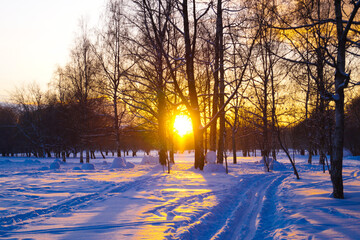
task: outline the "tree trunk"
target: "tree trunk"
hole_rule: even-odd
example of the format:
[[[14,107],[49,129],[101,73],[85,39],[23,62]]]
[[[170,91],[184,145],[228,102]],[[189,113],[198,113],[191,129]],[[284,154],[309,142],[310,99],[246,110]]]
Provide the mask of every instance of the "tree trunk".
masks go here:
[[[190,35],[190,26],[188,12],[188,0],[183,0],[183,10],[184,32],[185,53],[186,67],[186,74],[187,78],[190,101],[191,106],[190,113],[192,121],[193,131],[194,135],[195,155],[195,160],[194,165],[196,169],[198,168],[203,171],[204,163],[203,140],[203,135],[200,114],[197,94],[195,82],[194,67],[194,61],[195,49],[192,49],[192,44],[196,44],[191,42]],[[196,33],[194,33],[194,34],[196,38]],[[195,38],[192,40],[195,41]]]
[[[203,170],[204,166],[204,162],[205,158],[204,159],[203,144],[203,134],[202,130],[198,129],[200,130],[194,131],[194,136],[195,160],[194,167],[197,169]]]
[[[214,117],[218,109],[218,78],[217,71],[215,71],[214,74],[214,81],[213,98],[212,113],[212,117]],[[217,131],[217,119],[215,119],[213,123],[210,127],[210,143],[209,150],[215,152],[216,150]],[[217,62],[215,59],[215,69],[217,65]]]
[[[83,155],[83,151],[81,148],[80,150],[80,163],[84,163]]]
[[[166,121],[167,117],[166,110],[166,105],[165,86],[165,82],[163,78],[163,66],[162,62],[163,56],[161,51],[160,50],[157,54],[157,85],[157,95],[158,127],[158,131],[160,147],[159,156],[159,161],[161,165],[165,166],[167,163],[167,131],[166,133],[167,128]],[[160,38],[163,38],[162,34]],[[160,25],[159,28],[160,30]]]
[[[268,117],[267,113],[268,103],[267,82],[267,80],[264,84],[264,96],[263,112],[262,120],[263,122],[263,144],[262,155],[264,158],[264,163],[268,172],[270,171],[269,166],[266,162],[265,160],[267,160],[269,156],[269,152],[268,135]]]
[[[90,153],[89,149],[86,149],[86,163],[89,163],[90,161]]]
[[[232,135],[232,141],[233,157],[233,163],[236,164],[237,164],[237,160],[236,147],[236,138],[235,140],[236,133],[234,129],[233,128]]]
[[[344,196],[343,187],[342,170],[344,135],[344,93],[343,86],[345,78],[343,74],[345,71],[345,53],[346,49],[345,47],[346,39],[343,35],[342,6],[341,7],[342,0],[335,0],[335,11],[337,31],[338,42],[337,51],[338,49],[337,56],[335,79],[335,90],[337,95],[337,99],[335,102],[335,126],[333,146],[333,157],[331,160],[331,179],[333,186],[333,197],[342,199]]]
[[[225,99],[224,66],[224,60],[223,37],[223,33],[222,10],[222,0],[218,0],[217,5],[217,9],[216,32],[216,41],[217,49],[214,50],[218,53],[219,69],[219,106],[221,107],[224,105]],[[222,109],[219,115],[219,138],[218,143],[217,162],[222,164],[224,160],[223,152],[224,154],[225,128],[225,111],[226,110]]]
[[[116,149],[117,157],[121,157],[120,139],[119,119],[117,105],[117,94],[115,93],[113,97],[114,116],[114,129],[116,140]]]
[[[106,158],[101,149],[100,148],[100,152],[104,160]]]
[[[173,134],[169,134],[171,135],[170,138],[170,148],[169,157],[170,163],[174,164],[175,163],[174,158],[174,143]]]
[[[281,138],[280,131],[279,127],[276,128],[278,128],[277,131],[277,135],[279,143],[281,147],[284,151],[289,159],[289,161],[290,161],[293,168],[294,174],[296,175],[297,179],[300,179],[297,169],[296,170],[295,160],[292,159],[289,153],[287,148],[283,145]]]
[[[66,162],[66,154],[63,150],[62,155],[62,161],[65,162]]]
[[[311,148],[310,146],[308,150],[309,154],[308,159],[308,164],[312,164],[312,157],[313,153]]]
[[[342,171],[343,159],[343,150],[344,128],[344,99],[343,90],[342,93],[338,93],[341,98],[336,102],[335,111],[335,124],[334,143],[333,152],[334,156],[331,162],[331,179],[333,186],[333,194],[334,198],[340,198],[340,199],[344,198],[343,187]],[[340,80],[336,79],[338,83],[338,81]]]

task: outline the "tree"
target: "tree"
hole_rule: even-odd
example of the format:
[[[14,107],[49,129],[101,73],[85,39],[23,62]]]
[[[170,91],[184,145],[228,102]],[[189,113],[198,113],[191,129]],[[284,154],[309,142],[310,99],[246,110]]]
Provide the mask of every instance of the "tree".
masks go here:
[[[17,127],[22,134],[26,139],[29,144],[28,151],[39,157],[45,157],[46,148],[46,144],[44,131],[43,124],[43,111],[45,104],[45,95],[38,84],[35,82],[26,87],[18,88],[12,97],[13,101],[17,104],[20,110],[20,114]]]
[[[167,161],[167,155],[168,123],[169,121],[168,108],[169,97],[167,97],[167,81],[169,77],[169,71],[167,71],[165,61],[165,54],[169,52],[171,47],[170,42],[170,35],[171,30],[169,21],[167,17],[172,15],[173,8],[171,0],[164,2],[156,0],[151,0],[137,1],[133,1],[136,7],[136,17],[128,18],[137,33],[128,38],[134,48],[129,51],[135,63],[134,67],[128,76],[127,89],[124,91],[126,103],[134,109],[140,118],[151,124],[157,129],[159,153],[159,161],[162,165],[166,165]]]
[[[74,121],[74,126],[79,135],[81,140],[80,149],[80,162],[83,163],[83,148],[86,147],[86,162],[90,162],[90,144],[91,139],[90,132],[91,134],[90,122],[92,117],[91,104],[94,102],[90,100],[97,98],[97,91],[94,90],[97,86],[97,78],[99,71],[99,63],[92,49],[92,45],[87,27],[85,23],[81,22],[80,28],[81,34],[75,39],[75,45],[71,52],[70,60],[63,70],[62,74],[67,82],[69,94],[69,101],[73,103],[77,107],[76,118]]]
[[[121,101],[121,89],[124,85],[124,81],[127,71],[131,66],[126,67],[126,55],[125,42],[127,31],[124,14],[124,5],[122,0],[108,0],[104,23],[104,28],[98,34],[98,43],[96,47],[94,47],[94,51],[100,63],[103,75],[103,82],[100,86],[100,91],[106,95],[112,101],[113,111],[113,130],[115,138],[117,156],[121,157],[120,140],[121,115],[122,117],[125,112],[120,112],[119,101]]]
[[[339,0],[334,0],[335,8],[335,20],[337,32],[337,54],[335,64],[335,76],[334,80],[335,86],[335,92],[332,96],[332,98],[335,102],[335,127],[333,147],[333,156],[331,160],[331,178],[333,185],[333,194],[334,198],[344,198],[343,186],[342,171],[343,150],[344,144],[344,97],[345,99],[344,89],[348,87],[350,80],[350,74],[346,73],[346,62],[347,44],[355,42],[349,38],[351,32],[359,33],[354,29],[352,27],[357,13],[360,6],[360,1],[351,1],[352,6],[350,12],[349,17],[346,21],[343,16],[343,1]]]
[[[0,152],[2,156],[6,156],[13,155],[19,149],[16,149],[17,143],[16,139],[17,135],[17,131],[16,126],[18,117],[14,108],[15,107],[8,106],[1,104],[0,105]]]
[[[321,97],[326,100],[335,102],[335,127],[333,135],[333,140],[332,155],[330,160],[331,164],[331,169],[330,173],[333,186],[333,194],[334,198],[344,198],[342,174],[342,167],[344,140],[344,104],[345,96],[344,91],[351,83],[350,78],[350,74],[346,72],[347,55],[352,54],[352,50],[359,45],[357,36],[358,32],[357,28],[353,26],[359,24],[355,21],[360,5],[360,1],[350,1],[349,3],[339,0],[335,0],[332,2],[334,7],[331,11],[330,18],[326,19],[316,19],[310,24],[300,24],[296,26],[289,24],[285,21],[281,22],[287,27],[281,27],[278,29],[287,30],[295,30],[299,32],[299,29],[307,29],[329,23],[332,23],[336,29],[336,38],[332,44],[335,48],[333,52],[326,48],[323,47],[318,50],[320,54],[318,58],[321,57],[322,51],[325,51],[331,61],[327,62],[333,69],[335,73],[333,82],[334,88],[333,90],[328,90],[324,89]]]
[[[252,93],[253,99],[251,102],[254,106],[255,110],[252,114],[258,118],[259,128],[262,141],[261,142],[262,155],[268,172],[270,171],[267,159],[269,158],[271,150],[275,148],[275,124],[277,99],[276,95],[277,85],[279,85],[279,79],[283,79],[286,74],[282,71],[283,67],[280,63],[280,58],[276,56],[279,55],[281,50],[281,41],[278,32],[270,27],[269,26],[273,25],[275,20],[276,8],[275,2],[261,1],[253,7],[256,22],[260,29],[255,47],[255,54],[253,55],[251,69],[250,71],[252,76]],[[277,92],[277,96],[281,95]]]

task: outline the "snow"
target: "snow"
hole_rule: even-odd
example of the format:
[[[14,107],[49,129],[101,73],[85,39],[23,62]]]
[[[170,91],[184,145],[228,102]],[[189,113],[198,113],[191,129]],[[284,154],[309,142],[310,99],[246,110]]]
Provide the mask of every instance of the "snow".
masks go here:
[[[114,159],[110,168],[126,168],[126,162],[125,158],[117,157],[119,158],[114,158]]]
[[[112,168],[118,168],[122,169],[120,168],[127,169],[134,168],[135,166],[136,165],[130,162],[127,162],[125,158],[121,157],[116,157],[118,158],[114,158],[114,159],[111,166],[109,167]],[[105,166],[107,163],[105,164],[104,162]]]
[[[159,157],[151,156],[152,155],[147,155],[143,157],[141,163],[139,164],[146,165],[155,165],[159,164]]]
[[[49,168],[55,159],[43,159],[14,157],[8,158],[0,157],[0,239],[358,239],[360,232],[360,158],[349,156],[345,158],[343,171],[345,191],[345,199],[340,200],[331,198],[332,186],[328,172],[323,173],[317,157],[313,157],[314,165],[308,165],[306,156],[294,156],[301,180],[297,180],[285,155],[281,153],[278,160],[273,162],[273,172],[265,172],[260,157],[238,157],[238,164],[232,164],[232,159],[228,158],[229,174],[225,174],[225,166],[217,164],[207,164],[202,171],[193,168],[193,153],[175,155],[176,164],[172,165],[170,174],[154,160],[155,164],[148,164],[148,159],[159,159],[147,156],[145,161],[140,157],[124,157],[121,161],[114,157],[91,159],[94,170],[81,170],[85,164],[80,164],[78,159],[70,158],[55,171]],[[111,168],[120,162],[134,167]],[[113,164],[104,164],[105,161]]]
[[[221,164],[211,163],[209,163],[205,165],[203,171],[206,173],[215,173],[213,172],[221,173],[225,173],[226,171],[225,167]]]
[[[205,157],[206,162],[209,163],[215,164],[216,163],[217,155],[216,157],[216,152],[214,151],[211,151],[207,152],[207,153]]]
[[[95,168],[94,164],[88,163],[84,163],[81,168],[83,170],[94,170]]]
[[[50,164],[50,169],[57,170],[55,169],[60,169],[61,167],[60,162],[55,160],[54,162]]]
[[[264,166],[264,171],[267,171],[267,169],[266,165],[268,165],[269,169],[272,170],[273,170],[274,160],[273,158],[268,157],[266,158],[262,157],[261,161],[258,162]],[[267,163],[265,166],[265,162]]]

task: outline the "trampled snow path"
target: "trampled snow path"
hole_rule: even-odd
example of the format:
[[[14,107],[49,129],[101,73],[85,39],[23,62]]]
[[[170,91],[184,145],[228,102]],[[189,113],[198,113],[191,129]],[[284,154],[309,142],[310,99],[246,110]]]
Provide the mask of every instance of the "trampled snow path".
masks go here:
[[[360,194],[359,161],[352,161],[344,169],[344,177],[348,198],[344,200],[335,200],[329,197],[331,186],[328,175],[322,173],[317,165],[310,166],[298,160],[301,180],[295,180],[288,162],[275,166],[274,172],[264,174],[263,165],[256,163],[260,158],[245,158],[236,165],[230,164],[230,173],[193,170],[191,155],[179,155],[170,175],[162,171],[162,167],[137,165],[134,169],[112,170],[100,162],[96,163],[96,171],[73,171],[74,163],[65,164],[60,171],[36,171],[42,166],[48,164],[42,160],[42,164],[27,166],[23,169],[14,163],[6,167],[0,164],[0,186],[3,190],[0,195],[0,238],[7,239],[22,238],[45,239],[309,239],[314,238],[327,239],[335,237],[345,239],[356,239],[360,234]],[[8,171],[13,167],[17,171]]]

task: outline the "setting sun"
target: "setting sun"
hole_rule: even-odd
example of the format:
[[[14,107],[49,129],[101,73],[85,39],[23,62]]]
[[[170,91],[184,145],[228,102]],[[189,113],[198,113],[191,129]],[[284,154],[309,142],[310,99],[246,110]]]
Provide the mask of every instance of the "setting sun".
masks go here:
[[[188,116],[184,115],[177,115],[174,122],[174,131],[181,137],[182,137],[187,134],[190,134],[192,131],[192,125],[191,120]]]

